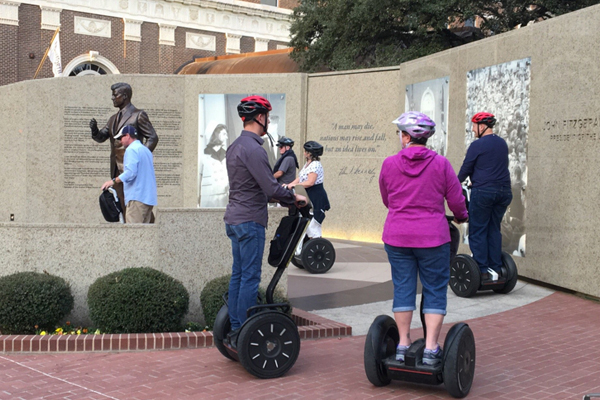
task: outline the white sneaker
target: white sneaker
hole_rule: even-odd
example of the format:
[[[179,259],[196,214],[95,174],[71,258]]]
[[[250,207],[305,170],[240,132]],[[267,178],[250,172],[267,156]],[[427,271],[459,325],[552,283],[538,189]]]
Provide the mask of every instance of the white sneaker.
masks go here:
[[[487,269],[489,270],[487,270],[491,280],[493,281],[497,281],[499,278],[499,274],[494,270],[490,268]]]

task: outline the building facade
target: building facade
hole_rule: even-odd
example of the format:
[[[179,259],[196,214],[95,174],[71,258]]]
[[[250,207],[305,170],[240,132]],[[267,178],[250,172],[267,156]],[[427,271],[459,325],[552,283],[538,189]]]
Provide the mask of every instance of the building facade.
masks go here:
[[[63,76],[102,74],[172,74],[196,58],[272,50],[288,47],[291,11],[297,4],[297,0],[64,0],[14,1],[0,0],[0,86],[33,78],[40,63],[58,27],[61,52]],[[37,78],[46,78],[54,76],[51,63],[46,60],[38,73]]]

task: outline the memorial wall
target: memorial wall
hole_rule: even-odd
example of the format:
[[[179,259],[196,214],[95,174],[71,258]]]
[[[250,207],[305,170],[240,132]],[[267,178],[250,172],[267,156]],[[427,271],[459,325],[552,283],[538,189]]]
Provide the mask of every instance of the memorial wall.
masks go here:
[[[600,6],[596,6],[390,68],[319,74],[153,76],[141,75],[51,79],[25,82],[0,87],[0,186],[0,221],[27,223],[101,223],[97,202],[100,186],[109,176],[109,144],[98,144],[90,138],[88,119],[95,117],[101,127],[115,111],[110,100],[110,85],[123,80],[133,86],[132,104],[147,111],[160,139],[154,154],[159,187],[159,209],[172,207],[193,208],[224,204],[216,189],[223,150],[240,132],[231,106],[244,94],[264,94],[270,96],[279,109],[273,112],[278,137],[283,134],[297,141],[295,149],[301,163],[303,141],[315,140],[326,146],[322,160],[331,207],[323,224],[324,236],[379,243],[386,212],[379,195],[378,178],[383,160],[401,149],[393,120],[411,107],[433,115],[439,128],[429,145],[448,157],[457,172],[472,139],[469,121],[472,113],[485,110],[494,113],[499,121],[495,132],[507,140],[514,199],[502,225],[504,248],[514,256],[522,276],[600,297],[600,281],[598,268],[600,207],[595,204],[600,195],[597,179],[600,168],[600,87],[598,83],[600,51],[596,43],[600,33]],[[206,251],[198,239],[198,252]],[[221,143],[211,141],[221,135]],[[223,231],[219,223],[213,229]]]
[[[321,141],[329,149],[322,158],[326,176],[325,185],[332,200],[332,208],[323,224],[324,234],[331,237],[354,240],[380,241],[386,210],[381,201],[376,181],[384,158],[399,151],[400,145],[392,120],[411,107],[434,114],[439,127],[448,136],[432,142],[442,152],[441,141],[447,140],[446,155],[458,173],[468,145],[472,140],[469,119],[475,111],[493,112],[499,121],[495,132],[507,141],[510,151],[509,160],[514,199],[502,224],[504,250],[512,254],[518,265],[520,275],[594,296],[600,296],[600,278],[598,265],[600,208],[595,204],[600,192],[597,178],[600,166],[600,91],[597,82],[600,49],[594,45],[600,35],[600,6],[596,6],[406,63],[395,68],[310,75],[308,83],[307,139]],[[469,252],[464,244],[460,251]]]

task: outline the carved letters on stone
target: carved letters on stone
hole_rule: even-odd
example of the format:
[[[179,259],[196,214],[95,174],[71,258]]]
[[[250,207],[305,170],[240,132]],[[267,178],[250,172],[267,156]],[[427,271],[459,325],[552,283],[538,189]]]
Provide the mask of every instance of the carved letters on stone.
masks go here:
[[[111,21],[97,19],[87,18],[76,16],[75,15],[74,20],[75,33],[80,34],[94,36],[104,37],[111,38]]]
[[[186,32],[186,48],[198,49],[210,51],[216,51],[216,40],[215,36],[198,34],[190,32]]]

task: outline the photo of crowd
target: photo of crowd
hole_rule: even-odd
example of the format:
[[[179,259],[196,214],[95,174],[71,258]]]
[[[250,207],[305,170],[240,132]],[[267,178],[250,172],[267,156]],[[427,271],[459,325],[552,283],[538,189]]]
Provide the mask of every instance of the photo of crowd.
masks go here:
[[[237,112],[237,106],[243,98],[253,94],[199,94],[198,140],[198,207],[227,207],[229,188],[226,166],[226,152],[229,145],[240,135],[243,128],[243,124]],[[285,122],[285,94],[257,94],[268,99],[274,109],[270,114],[269,133],[273,139],[273,143],[264,135],[264,147],[267,152],[271,166],[275,164],[279,154],[276,144],[279,137],[284,136]]]
[[[436,133],[428,140],[427,147],[445,157],[447,153],[448,113],[449,99],[448,93],[449,87],[449,77],[445,77],[418,83],[410,84],[406,86],[405,111],[416,111],[424,113],[432,119],[436,124]]]
[[[478,112],[485,111],[495,115],[497,122],[494,128],[494,133],[506,140],[509,150],[509,166],[513,198],[502,222],[503,250],[512,255],[524,257],[526,233],[525,224],[526,209],[527,157],[531,74],[530,65],[530,58],[526,58],[467,72],[467,108],[465,118],[465,151],[475,138],[471,128],[471,117]]]

